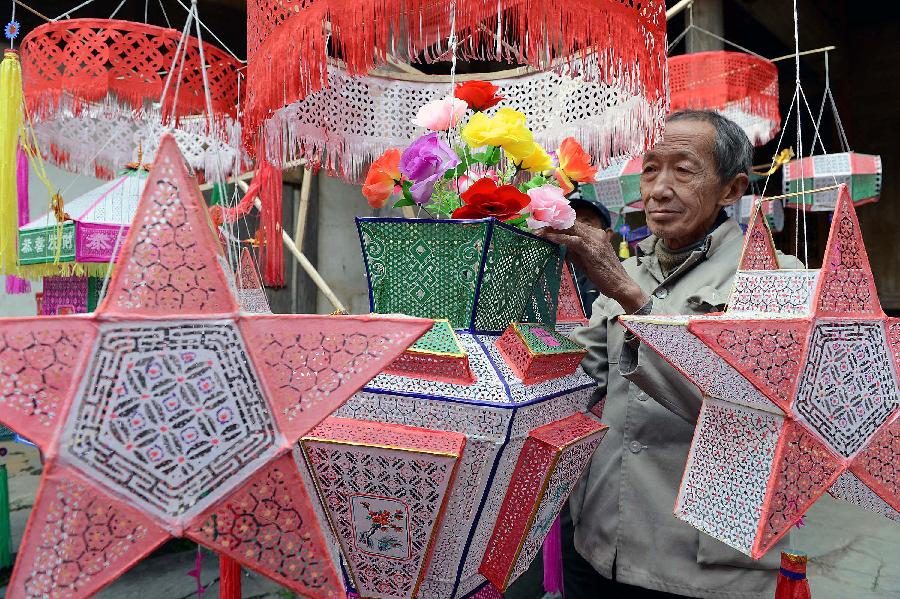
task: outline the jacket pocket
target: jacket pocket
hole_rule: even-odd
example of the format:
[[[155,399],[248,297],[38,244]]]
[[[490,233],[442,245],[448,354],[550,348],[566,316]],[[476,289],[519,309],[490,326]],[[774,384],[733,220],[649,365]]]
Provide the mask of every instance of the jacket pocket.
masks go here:
[[[624,337],[627,331],[624,327],[618,320],[618,315],[610,319],[607,332],[607,361],[611,364],[619,364],[624,341]]]
[[[721,289],[708,285],[698,288],[696,292],[687,296],[685,301],[689,309],[696,313],[704,314],[712,312],[723,311],[728,301],[731,289],[730,285]]]
[[[780,551],[789,545],[788,539],[790,535],[786,535],[759,560],[755,560],[706,534],[698,531],[699,536],[697,558],[697,564],[707,566],[727,566],[746,569],[767,570],[779,569],[780,563]]]

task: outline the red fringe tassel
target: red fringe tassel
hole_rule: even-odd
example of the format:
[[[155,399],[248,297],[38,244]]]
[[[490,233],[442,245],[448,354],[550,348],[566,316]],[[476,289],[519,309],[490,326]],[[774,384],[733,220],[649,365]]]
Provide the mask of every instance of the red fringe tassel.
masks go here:
[[[448,60],[447,46],[451,3],[422,0],[255,0],[248,1],[248,89],[244,133],[251,140],[264,120],[276,110],[326,86],[328,53],[342,60],[350,74],[365,74],[383,61],[382,54],[393,51],[398,31],[404,31],[408,55],[417,61]],[[540,69],[572,67],[588,79],[619,82],[627,89],[651,102],[666,101],[666,33],[665,6],[663,0],[648,0],[639,4],[617,0],[457,0],[455,18],[460,45],[456,49],[457,58],[524,62]],[[497,33],[520,49],[499,42],[493,35]],[[578,65],[565,62],[574,55]],[[323,25],[326,21],[331,24],[330,34]]]

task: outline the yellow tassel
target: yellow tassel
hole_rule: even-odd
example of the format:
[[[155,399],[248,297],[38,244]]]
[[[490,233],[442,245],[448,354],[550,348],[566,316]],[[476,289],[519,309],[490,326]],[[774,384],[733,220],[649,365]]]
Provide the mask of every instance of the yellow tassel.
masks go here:
[[[22,123],[22,111],[23,93],[21,69],[18,54],[11,50],[7,50],[0,66],[0,274],[18,274],[17,257],[18,208],[17,203],[16,170],[16,151],[19,134]]]
[[[623,239],[619,245],[619,250],[618,254],[621,259],[626,259],[631,256],[629,246],[627,241]]]

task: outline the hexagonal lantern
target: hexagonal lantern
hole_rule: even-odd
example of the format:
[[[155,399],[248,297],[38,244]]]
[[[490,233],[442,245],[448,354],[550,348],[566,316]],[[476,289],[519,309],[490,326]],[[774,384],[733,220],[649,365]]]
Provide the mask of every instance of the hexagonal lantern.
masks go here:
[[[343,556],[350,582],[360,596],[383,599],[467,597],[487,587],[504,590],[530,565],[568,494],[607,429],[584,412],[595,382],[579,368],[572,372],[583,351],[554,329],[561,263],[556,245],[492,219],[464,221],[454,220],[357,219],[367,272],[372,311],[444,318],[387,369],[301,441],[303,460],[318,490],[322,518],[328,519]]]

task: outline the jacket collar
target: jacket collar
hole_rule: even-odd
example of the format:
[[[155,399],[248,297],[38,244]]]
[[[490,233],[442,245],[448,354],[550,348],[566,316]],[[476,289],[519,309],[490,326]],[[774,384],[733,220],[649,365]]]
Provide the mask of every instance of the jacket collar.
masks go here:
[[[662,273],[655,250],[658,236],[652,235],[640,242],[637,246],[636,256],[637,264],[644,267],[661,283],[678,278],[702,261],[710,258],[721,248],[737,237],[743,237],[743,232],[739,225],[732,219],[727,219],[707,235],[702,245],[690,255],[685,262],[666,277]]]

